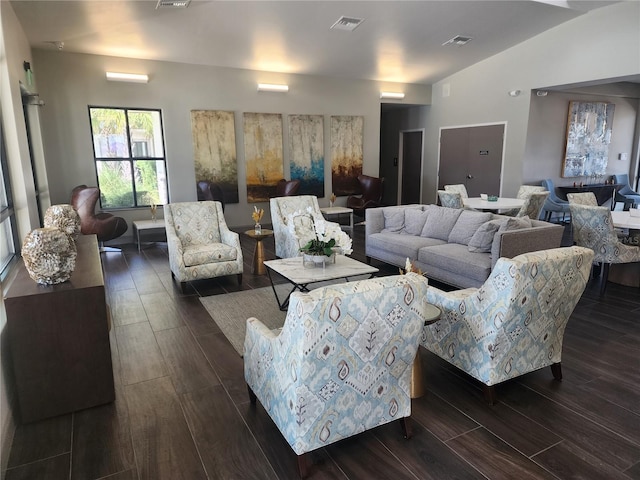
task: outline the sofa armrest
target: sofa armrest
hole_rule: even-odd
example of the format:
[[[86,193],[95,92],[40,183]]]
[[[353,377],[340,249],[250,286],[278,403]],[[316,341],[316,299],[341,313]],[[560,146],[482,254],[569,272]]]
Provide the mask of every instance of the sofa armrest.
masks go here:
[[[548,224],[548,226],[534,227],[517,230],[511,230],[497,233],[491,251],[492,265],[492,269],[500,257],[512,258],[521,254],[534,251],[551,249],[560,247],[561,245],[564,229],[561,225]]]
[[[381,206],[377,208],[372,208],[365,210],[365,238],[372,234],[379,233],[381,232],[385,225],[383,209]]]

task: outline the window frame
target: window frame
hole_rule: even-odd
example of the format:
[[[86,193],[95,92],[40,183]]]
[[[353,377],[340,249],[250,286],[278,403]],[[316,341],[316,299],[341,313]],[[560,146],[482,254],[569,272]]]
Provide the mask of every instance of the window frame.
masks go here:
[[[96,185],[100,186],[98,168],[98,162],[128,162],[130,167],[130,172],[135,172],[135,161],[162,161],[164,166],[164,176],[166,185],[167,203],[170,203],[169,192],[169,184],[165,138],[163,115],[162,109],[158,108],[140,107],[141,108],[116,106],[88,105],[89,125],[89,129],[93,155],[94,166],[96,178]],[[92,109],[102,109],[119,110],[124,112],[125,124],[125,131],[127,143],[128,157],[98,157],[96,153],[91,113]],[[134,156],[128,114],[130,111],[151,112],[157,112],[159,116],[161,140],[163,156]],[[138,201],[136,188],[135,175],[132,174],[131,179],[132,196],[134,205],[123,207],[109,207],[105,208],[102,204],[102,194],[99,198],[100,209],[106,211],[114,211],[132,209],[148,208],[151,204],[140,204]]]
[[[3,225],[5,221],[9,221],[11,232],[10,246],[12,251],[4,265],[0,265],[0,281],[4,281],[12,267],[16,262],[20,253],[20,244],[18,234],[16,214],[14,204],[8,161],[5,144],[4,129],[0,124],[0,172],[2,172],[2,179],[7,200],[7,206],[0,206],[0,225]]]

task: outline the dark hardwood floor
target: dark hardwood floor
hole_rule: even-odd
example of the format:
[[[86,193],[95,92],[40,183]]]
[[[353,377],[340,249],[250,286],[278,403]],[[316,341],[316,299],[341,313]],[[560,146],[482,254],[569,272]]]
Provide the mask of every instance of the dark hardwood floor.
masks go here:
[[[12,445],[6,479],[70,480],[285,479],[296,479],[296,457],[261,406],[251,407],[243,378],[243,362],[198,301],[199,297],[268,286],[268,278],[250,274],[254,242],[243,236],[245,271],[242,286],[235,277],[195,282],[182,295],[170,277],[166,244],[146,245],[140,254],[134,245],[125,245],[124,254],[109,253],[102,256],[112,317],[111,344],[117,398],[114,403],[18,427]],[[549,368],[498,385],[499,404],[487,406],[478,383],[423,349],[422,356],[427,394],[413,403],[413,438],[407,442],[394,422],[314,452],[311,479],[640,479],[640,294],[638,289],[611,284],[602,299],[595,284],[588,286],[567,327],[563,352],[563,382],[554,381]],[[364,260],[364,227],[356,227],[353,258]],[[265,241],[267,259],[274,257],[273,239]],[[394,274],[397,269],[376,262],[382,273]]]

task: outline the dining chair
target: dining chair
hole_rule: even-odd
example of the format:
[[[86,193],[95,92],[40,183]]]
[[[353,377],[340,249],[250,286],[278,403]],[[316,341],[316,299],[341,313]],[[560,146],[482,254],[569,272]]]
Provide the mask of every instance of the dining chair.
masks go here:
[[[575,193],[568,193],[567,196],[570,205],[573,204],[594,206],[598,206],[597,198],[593,192],[577,192]]]
[[[516,198],[526,201],[531,194],[533,193],[546,191],[544,187],[540,186],[525,185],[521,185],[517,193]],[[522,216],[524,215],[519,215],[522,210],[522,206],[520,209],[513,209],[506,211],[501,212],[501,214],[509,216]],[[533,219],[538,219],[538,216]]]
[[[444,207],[460,209],[464,208],[462,196],[459,192],[450,192],[443,190],[438,190],[437,192],[440,200],[440,204]]]
[[[621,242],[614,228],[611,212],[608,207],[576,204],[570,203],[573,238],[576,245],[592,249],[595,255],[593,261],[602,265],[601,274],[600,295],[605,293],[610,264],[640,262],[640,246],[628,245]]]
[[[555,192],[555,187],[551,179],[544,179],[541,183],[542,187],[546,189],[549,193],[549,195],[545,201],[543,208],[544,215],[543,216],[545,221],[550,222],[553,214],[554,213],[562,213],[562,222],[564,223],[566,214],[570,213],[569,202],[558,197]]]
[[[449,185],[444,185],[444,190],[448,192],[455,192],[460,193],[460,194],[463,199],[468,198],[469,198],[467,190],[465,185],[463,184],[453,184]]]
[[[615,184],[622,184],[623,187],[616,191],[614,199],[614,209],[618,202],[623,203],[623,210],[627,211],[631,207],[635,205],[640,205],[640,194],[632,189],[629,182],[629,174],[617,174],[613,176]]]
[[[529,194],[525,199],[525,203],[520,209],[515,216],[518,217],[522,217],[526,216],[533,220],[538,220],[546,200],[549,196],[549,192],[547,191],[542,192],[538,191]]]

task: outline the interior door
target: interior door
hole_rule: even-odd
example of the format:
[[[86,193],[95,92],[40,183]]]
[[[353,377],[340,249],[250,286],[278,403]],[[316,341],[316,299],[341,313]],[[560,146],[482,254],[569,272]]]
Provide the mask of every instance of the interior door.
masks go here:
[[[469,196],[476,197],[483,193],[499,195],[503,152],[504,124],[442,129],[441,134],[439,176],[439,188],[443,188],[447,184],[464,184],[467,189]]]
[[[402,161],[401,166],[402,170],[401,174],[400,199],[400,204],[412,204],[421,202],[420,186],[421,182],[421,171],[423,144],[423,131],[409,131],[407,132],[402,132]]]

